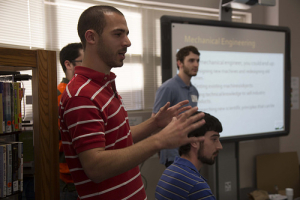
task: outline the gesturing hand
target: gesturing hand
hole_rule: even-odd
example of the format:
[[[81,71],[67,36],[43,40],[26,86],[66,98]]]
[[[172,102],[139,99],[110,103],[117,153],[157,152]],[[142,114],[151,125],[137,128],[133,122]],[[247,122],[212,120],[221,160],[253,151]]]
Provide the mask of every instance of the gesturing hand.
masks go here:
[[[192,116],[192,114],[196,112],[198,108],[194,107],[183,113],[178,117],[173,117],[172,121],[161,131],[155,136],[159,136],[159,142],[161,146],[162,149],[169,149],[176,148],[185,144],[194,142],[203,141],[204,137],[203,136],[199,137],[188,137],[188,133],[200,127],[205,124],[205,120],[201,118],[205,117],[204,116],[204,113],[200,113]]]
[[[178,117],[179,114],[183,112],[192,108],[191,106],[187,106],[183,107],[184,105],[188,104],[189,101],[188,100],[184,100],[171,107],[168,106],[170,106],[170,102],[167,102],[164,106],[160,108],[159,112],[156,113],[155,118],[156,123],[159,128],[163,128],[167,126],[171,121],[173,117]]]

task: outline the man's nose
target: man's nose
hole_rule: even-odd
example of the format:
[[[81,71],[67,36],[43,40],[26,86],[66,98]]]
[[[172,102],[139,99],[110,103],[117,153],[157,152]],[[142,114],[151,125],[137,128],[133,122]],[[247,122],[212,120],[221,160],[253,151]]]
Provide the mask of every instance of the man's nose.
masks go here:
[[[128,37],[127,35],[124,43],[124,44],[126,47],[130,47],[131,46],[131,42],[129,38]]]
[[[224,148],[223,147],[220,141],[219,144],[217,148],[220,150]]]

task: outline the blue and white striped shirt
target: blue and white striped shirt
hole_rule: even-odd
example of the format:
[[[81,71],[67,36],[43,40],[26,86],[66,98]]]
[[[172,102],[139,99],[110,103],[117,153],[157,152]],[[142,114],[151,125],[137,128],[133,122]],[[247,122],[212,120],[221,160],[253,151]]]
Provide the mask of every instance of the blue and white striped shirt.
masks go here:
[[[176,157],[174,163],[167,168],[163,173],[157,185],[155,195],[155,199],[160,200],[180,200],[184,199],[191,200],[217,200],[212,193],[210,188],[206,181],[200,174],[194,165],[189,161],[180,157]]]

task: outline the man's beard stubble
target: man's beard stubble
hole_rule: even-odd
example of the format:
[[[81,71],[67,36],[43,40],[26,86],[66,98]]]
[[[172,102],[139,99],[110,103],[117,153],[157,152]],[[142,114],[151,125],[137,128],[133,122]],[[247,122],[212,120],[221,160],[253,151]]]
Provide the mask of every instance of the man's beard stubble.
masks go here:
[[[204,164],[213,165],[215,162],[215,158],[217,157],[212,157],[210,158],[203,156],[203,147],[204,149],[203,144],[201,141],[200,145],[200,149],[198,151],[198,160],[202,162]],[[215,152],[214,152],[212,156],[218,154],[218,151],[217,151]]]
[[[188,71],[190,70],[184,66],[183,65],[184,71],[184,72],[187,76],[192,77],[197,75],[197,72],[196,74],[192,74]]]

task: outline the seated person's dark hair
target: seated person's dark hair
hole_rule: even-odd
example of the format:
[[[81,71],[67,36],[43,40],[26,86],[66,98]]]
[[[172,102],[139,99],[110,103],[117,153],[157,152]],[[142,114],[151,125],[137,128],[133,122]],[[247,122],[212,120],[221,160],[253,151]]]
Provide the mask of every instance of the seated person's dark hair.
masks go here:
[[[211,131],[215,131],[219,133],[222,132],[222,125],[220,121],[215,117],[209,114],[204,112],[205,114],[204,119],[206,123],[202,126],[200,128],[196,129],[188,134],[188,137],[195,137],[204,136],[206,132]],[[190,143],[187,144],[180,147],[179,148],[179,155],[186,154],[190,151],[191,147]],[[198,111],[197,112],[192,115],[194,115],[202,112]]]

